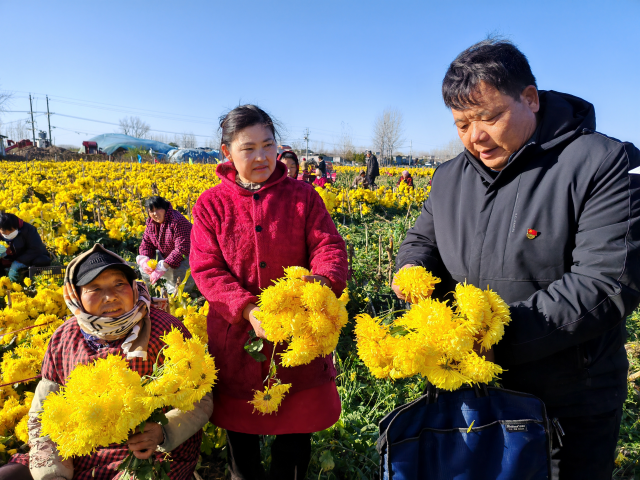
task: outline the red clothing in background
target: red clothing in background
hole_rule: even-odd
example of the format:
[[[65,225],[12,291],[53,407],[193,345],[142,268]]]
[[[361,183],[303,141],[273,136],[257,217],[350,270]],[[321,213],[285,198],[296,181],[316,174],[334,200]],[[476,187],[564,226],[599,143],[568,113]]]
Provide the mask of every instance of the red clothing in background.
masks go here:
[[[401,176],[400,177],[398,180],[397,185],[398,186],[403,182],[405,182],[409,187],[413,187],[413,178],[410,176],[409,176],[405,178]]]
[[[318,178],[316,178],[316,180],[312,184],[320,187],[324,189],[326,184],[331,184],[331,181],[326,178],[322,177]]]

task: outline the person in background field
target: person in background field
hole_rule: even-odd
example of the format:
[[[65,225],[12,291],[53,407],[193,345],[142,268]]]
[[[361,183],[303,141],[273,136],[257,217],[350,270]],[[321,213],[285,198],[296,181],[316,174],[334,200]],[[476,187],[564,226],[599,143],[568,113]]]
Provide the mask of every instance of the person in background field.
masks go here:
[[[365,171],[361,171],[358,175],[355,176],[352,184],[352,188],[357,188],[362,187],[367,188],[369,185],[368,180],[366,176],[366,172]]]
[[[51,258],[36,228],[30,224],[25,222],[12,213],[0,212],[0,240],[4,241],[8,246],[4,252],[0,254],[0,277],[6,275],[14,282],[20,281],[21,271],[31,266],[40,267],[51,265]]]
[[[327,173],[327,166],[323,155],[319,155],[318,158],[319,161],[317,167],[321,172],[321,176],[326,179]]]
[[[120,355],[127,359],[131,369],[142,376],[150,375],[164,345],[160,337],[175,327],[187,338],[192,337],[183,324],[174,317],[154,307],[145,285],[136,281],[135,271],[119,256],[97,244],[93,248],[72,260],[66,270],[64,288],[65,302],[74,316],[57,329],[49,342],[42,366],[42,378],[36,388],[29,414],[28,426],[30,452],[13,455],[8,464],[0,468],[0,480],[111,480],[118,475],[117,467],[131,450],[137,459],[146,459],[155,454],[159,458],[170,452],[172,461],[169,476],[172,480],[191,480],[199,457],[203,426],[208,422],[213,408],[212,394],[208,393],[191,411],[185,412],[175,409],[166,413],[170,423],[163,425],[147,422],[143,432],[132,434],[125,444],[100,447],[92,454],[63,460],[58,454],[55,444],[49,437],[40,437],[41,424],[40,416],[44,399],[50,393],[59,391],[75,367],[80,364],[85,365],[109,355]]]
[[[289,178],[297,179],[299,172],[299,168],[297,155],[291,151],[285,151],[278,156],[278,160],[285,164],[287,168]]]
[[[366,151],[366,161],[367,171],[366,175],[370,188],[374,189],[376,188],[375,181],[376,177],[380,175],[379,166],[376,156],[372,154],[371,150]]]
[[[408,170],[404,170],[399,178],[397,182],[397,186],[398,186],[402,183],[404,183],[409,187],[413,188],[413,179],[410,174]]]
[[[303,157],[301,162],[300,163],[300,169],[303,173],[304,174],[307,170],[307,161],[305,157]]]
[[[139,266],[144,280],[149,284],[154,284],[161,278],[165,277],[167,291],[171,294],[176,291],[178,280],[183,281],[189,269],[190,237],[192,225],[184,216],[174,209],[166,199],[158,196],[154,196],[147,199],[145,205],[149,216],[146,222],[146,227],[139,250],[139,254],[136,260]],[[195,284],[191,276],[186,283],[184,291],[191,291]],[[158,264],[155,270],[150,267],[148,261],[158,259]]]
[[[580,97],[553,91],[539,91],[526,56],[509,41],[491,38],[469,47],[451,63],[442,84],[442,93],[466,150],[438,167],[432,178],[432,189],[413,228],[409,230],[397,256],[397,269],[419,264],[442,279],[435,297],[451,292],[456,282],[466,282],[484,290],[488,286],[509,304],[512,319],[499,343],[485,354],[505,369],[500,382],[505,388],[535,395],[545,403],[549,418],[558,418],[564,435],[552,435],[552,479],[611,480],[619,429],[627,390],[626,318],[640,303],[640,176],[629,172],[640,166],[640,151],[632,144],[597,133],[594,106]]]
[[[250,403],[256,390],[264,391],[264,381],[269,374],[272,345],[266,342],[262,352],[268,359],[258,363],[243,348],[252,329],[262,339],[266,335],[256,315],[259,292],[284,275],[284,267],[297,266],[308,268],[313,273],[302,280],[323,283],[339,296],[346,286],[348,264],[345,245],[319,194],[308,184],[288,178],[285,166],[276,160],[276,131],[270,116],[254,105],[244,105],[235,108],[221,119],[222,151],[229,162],[219,165],[216,172],[223,182],[201,194],[195,205],[191,263],[197,286],[210,304],[208,317],[209,351],[215,358],[219,373],[213,392],[215,406],[210,422],[227,430],[228,463],[232,480],[263,480],[268,478],[261,463],[260,435],[276,435],[271,447],[270,478],[276,480],[304,479],[311,456],[311,434],[329,427],[338,420],[342,408],[335,383],[336,371],[330,356],[317,358],[307,365],[278,369],[278,379],[292,385],[275,415],[260,415]],[[286,347],[278,344],[277,353]]]
[[[330,179],[322,176],[322,172],[319,167],[316,170],[316,178],[313,183],[313,185],[323,188],[328,184],[331,184],[332,182]]]

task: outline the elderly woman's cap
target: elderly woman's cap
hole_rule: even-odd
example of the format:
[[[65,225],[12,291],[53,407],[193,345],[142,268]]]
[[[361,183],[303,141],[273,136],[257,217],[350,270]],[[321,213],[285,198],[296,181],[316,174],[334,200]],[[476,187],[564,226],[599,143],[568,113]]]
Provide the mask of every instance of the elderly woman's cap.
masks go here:
[[[115,268],[123,271],[131,283],[136,278],[136,274],[132,268],[114,256],[102,251],[97,251],[85,258],[78,267],[73,283],[77,286],[87,285],[108,268]]]

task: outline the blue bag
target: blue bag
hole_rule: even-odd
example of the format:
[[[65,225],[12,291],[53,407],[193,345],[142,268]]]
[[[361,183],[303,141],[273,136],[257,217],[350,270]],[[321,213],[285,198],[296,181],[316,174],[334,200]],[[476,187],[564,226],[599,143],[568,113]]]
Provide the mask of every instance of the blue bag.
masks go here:
[[[396,409],[380,421],[380,435],[377,448],[380,455],[380,479],[387,480],[540,480],[551,478],[551,437],[552,425],[547,415],[544,403],[535,396],[499,388],[483,386],[467,387],[451,392],[438,390],[429,384],[425,394],[417,400]]]

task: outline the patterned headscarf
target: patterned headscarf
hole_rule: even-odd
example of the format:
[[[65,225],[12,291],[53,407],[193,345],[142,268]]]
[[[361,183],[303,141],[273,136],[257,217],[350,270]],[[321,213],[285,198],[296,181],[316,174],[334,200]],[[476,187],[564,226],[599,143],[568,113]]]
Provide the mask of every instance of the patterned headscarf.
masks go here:
[[[72,260],[66,269],[63,290],[64,299],[68,307],[76,319],[81,329],[86,333],[107,341],[117,340],[129,334],[122,345],[122,350],[127,354],[127,358],[139,357],[146,360],[151,327],[149,312],[151,299],[145,283],[134,281],[132,285],[134,305],[133,309],[126,313],[117,317],[105,317],[88,314],[84,309],[76,287],[73,283],[76,271],[81,263],[90,255],[96,252],[104,252],[118,259],[126,265],[125,260],[97,243],[93,248]]]

